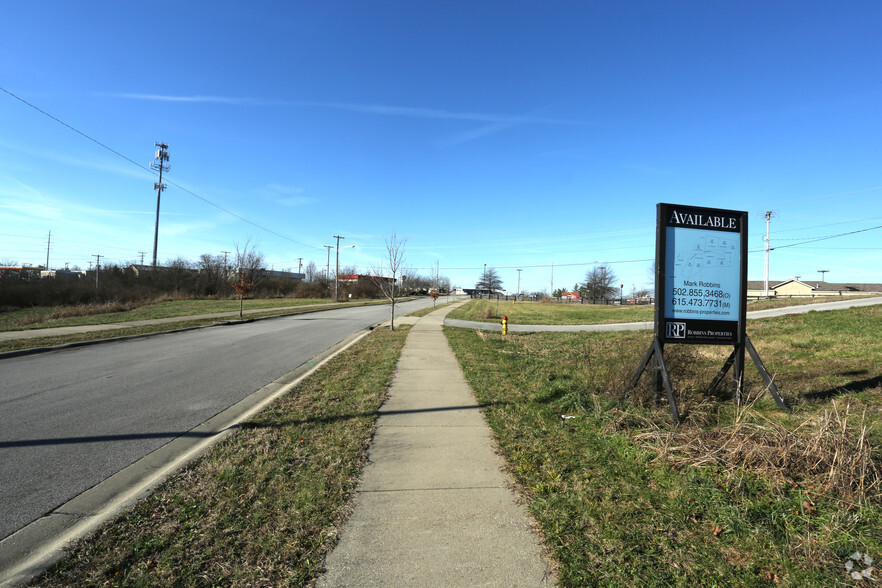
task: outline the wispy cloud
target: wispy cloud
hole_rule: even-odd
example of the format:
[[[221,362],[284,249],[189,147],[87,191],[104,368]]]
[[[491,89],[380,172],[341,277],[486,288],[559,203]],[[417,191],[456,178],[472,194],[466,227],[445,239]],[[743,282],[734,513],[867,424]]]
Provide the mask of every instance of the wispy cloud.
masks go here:
[[[314,203],[319,199],[305,195],[306,189],[299,186],[291,186],[274,183],[270,183],[255,192],[271,200],[277,204],[290,207],[301,206]]]
[[[188,96],[135,93],[102,94],[114,98],[200,104],[220,104],[233,106],[284,107],[301,107],[331,109],[379,116],[487,123],[475,129],[453,135],[439,143],[443,146],[455,146],[510,129],[517,126],[530,125],[558,125],[587,126],[593,124],[580,121],[545,117],[464,111],[454,111],[430,108],[375,104],[335,102],[269,100],[241,97],[192,95]]]
[[[129,165],[118,164],[114,161],[102,160],[87,160],[71,156],[66,154],[44,149],[31,149],[1,141],[0,148],[6,149],[20,153],[56,162],[61,164],[113,173],[119,175],[138,178],[148,178],[152,175],[146,170],[139,170],[133,166]]]
[[[218,96],[210,96],[196,95],[188,96],[136,93],[96,93],[97,96],[138,100],[169,102],[194,103],[211,103],[235,105],[269,105],[272,103],[246,98],[242,98]]]
[[[428,108],[393,106],[387,105],[322,102],[299,102],[298,105],[330,108],[377,115],[435,119],[473,121],[508,125],[520,123],[580,125],[585,123],[570,120],[539,117],[528,117],[489,113],[467,112],[461,112]]]
[[[458,120],[508,124],[526,123],[545,124],[582,125],[589,124],[579,121],[543,117],[517,116],[494,113],[462,112],[429,108],[374,104],[335,102],[303,101],[273,100],[242,97],[196,95],[172,95],[137,93],[100,93],[99,96],[139,100],[190,103],[210,103],[245,106],[280,106],[325,108],[376,115],[449,120]]]

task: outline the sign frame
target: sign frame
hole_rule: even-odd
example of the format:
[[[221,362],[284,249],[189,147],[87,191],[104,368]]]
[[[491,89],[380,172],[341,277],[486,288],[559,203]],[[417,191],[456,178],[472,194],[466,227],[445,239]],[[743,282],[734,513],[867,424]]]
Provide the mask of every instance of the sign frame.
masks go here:
[[[746,324],[747,260],[747,242],[748,212],[740,211],[660,203],[657,207],[656,240],[655,331],[661,343],[733,345],[744,344]]]
[[[660,390],[664,387],[674,422],[679,425],[681,421],[669,372],[664,360],[664,344],[693,344],[732,345],[734,349],[710,385],[713,390],[732,368],[733,374],[733,396],[736,404],[741,405],[745,352],[749,354],[775,401],[782,410],[790,411],[746,333],[747,271],[747,212],[658,202],[656,229],[655,304],[655,326],[653,339],[631,382],[632,389],[636,385],[645,369],[651,365],[653,395],[660,401]],[[736,244],[733,235],[739,236]],[[738,305],[732,308],[733,299]]]

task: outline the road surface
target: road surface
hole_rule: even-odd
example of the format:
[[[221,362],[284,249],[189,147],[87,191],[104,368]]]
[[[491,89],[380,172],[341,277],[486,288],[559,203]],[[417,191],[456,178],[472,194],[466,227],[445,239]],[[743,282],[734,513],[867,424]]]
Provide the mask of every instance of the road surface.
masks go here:
[[[388,305],[337,309],[255,322],[159,335],[0,360],[0,532],[1,540],[172,440],[185,435],[196,426],[301,365],[351,335],[389,318]],[[430,298],[395,305],[404,314],[431,304]]]

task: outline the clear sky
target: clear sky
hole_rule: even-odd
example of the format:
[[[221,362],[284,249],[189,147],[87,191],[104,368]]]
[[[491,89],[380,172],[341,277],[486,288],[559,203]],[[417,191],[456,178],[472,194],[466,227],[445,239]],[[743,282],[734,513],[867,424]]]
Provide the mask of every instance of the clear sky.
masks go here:
[[[43,265],[50,231],[49,266],[87,266],[97,253],[116,264],[152,258],[157,178],[149,170],[157,140],[169,144],[171,170],[163,178],[158,260],[230,252],[250,239],[275,269],[298,269],[298,257],[324,267],[334,235],[342,235],[341,264],[367,272],[384,254],[384,236],[406,237],[408,265],[429,276],[436,264],[455,286],[473,287],[485,265],[497,268],[506,288],[529,290],[547,290],[553,286],[570,288],[598,263],[608,263],[628,292],[652,285],[649,267],[654,256],[656,202],[745,210],[749,215],[749,279],[763,280],[764,212],[772,210],[770,278],[817,280],[824,268],[827,282],[882,282],[882,4],[878,0],[553,2],[421,1],[180,2],[2,0],[0,91],[0,260]]]

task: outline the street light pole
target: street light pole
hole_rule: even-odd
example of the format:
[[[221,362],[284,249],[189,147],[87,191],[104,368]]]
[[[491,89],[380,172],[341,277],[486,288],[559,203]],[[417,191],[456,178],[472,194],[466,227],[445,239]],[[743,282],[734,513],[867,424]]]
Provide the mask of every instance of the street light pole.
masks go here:
[[[520,269],[517,269],[518,273],[518,285],[517,290],[515,294],[515,300],[516,302],[519,298],[520,292],[520,285],[521,275],[522,269],[518,268]]]
[[[334,301],[337,302],[338,300],[338,288],[339,266],[339,254],[340,244],[339,246],[340,239],[344,239],[346,237],[336,235],[332,237],[336,238],[336,268],[335,272],[334,293]]]
[[[91,256],[96,257],[95,274],[96,272],[95,280],[95,284],[97,290],[98,287],[99,280],[100,262],[100,258],[103,256],[99,254],[96,255],[94,254]]]
[[[329,269],[330,267],[329,263],[330,257],[330,251],[333,246],[331,245],[323,245],[327,250],[327,257],[326,276],[326,280],[328,280],[329,282],[330,277],[330,273]]]

